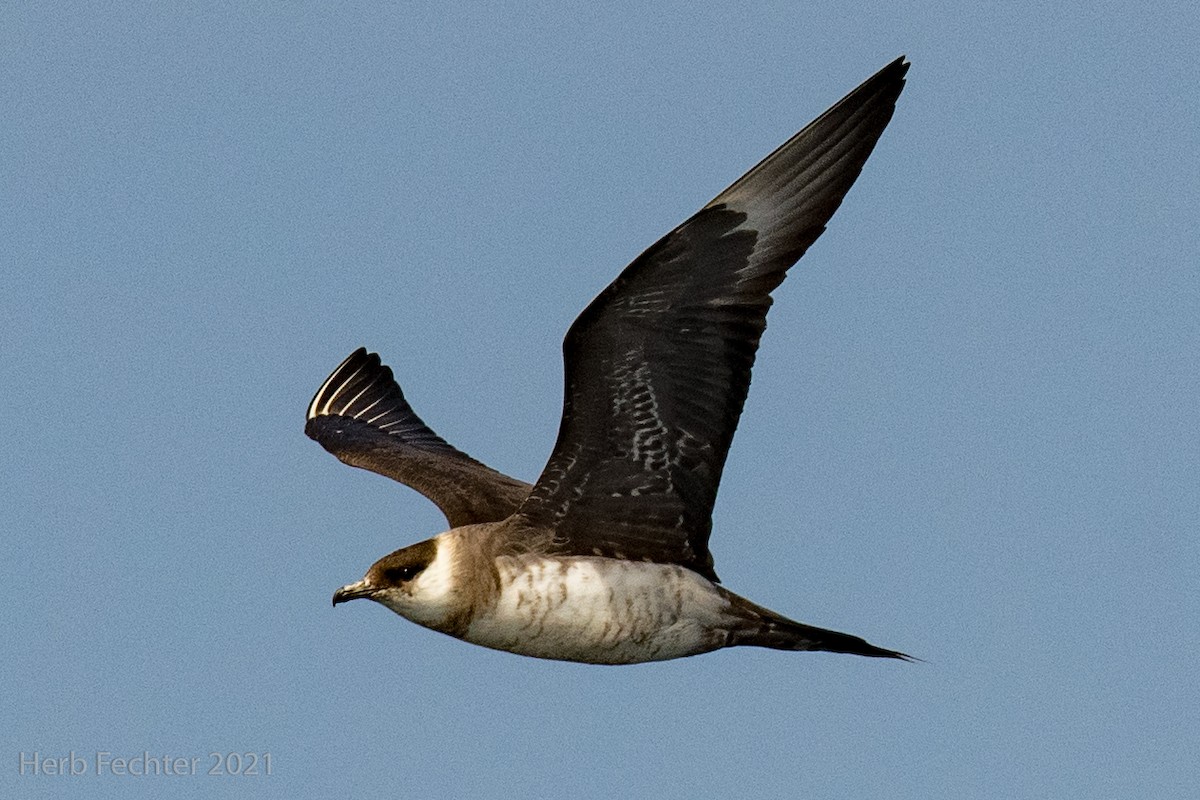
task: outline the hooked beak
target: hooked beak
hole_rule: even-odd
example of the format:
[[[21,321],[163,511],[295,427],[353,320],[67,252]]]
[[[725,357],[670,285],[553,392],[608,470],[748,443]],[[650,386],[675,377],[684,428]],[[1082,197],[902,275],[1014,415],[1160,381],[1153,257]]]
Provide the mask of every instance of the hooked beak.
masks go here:
[[[334,594],[332,598],[332,602],[333,606],[355,599],[364,598],[369,598],[375,591],[375,587],[371,586],[365,578],[364,579],[354,583],[346,585],[338,589]]]

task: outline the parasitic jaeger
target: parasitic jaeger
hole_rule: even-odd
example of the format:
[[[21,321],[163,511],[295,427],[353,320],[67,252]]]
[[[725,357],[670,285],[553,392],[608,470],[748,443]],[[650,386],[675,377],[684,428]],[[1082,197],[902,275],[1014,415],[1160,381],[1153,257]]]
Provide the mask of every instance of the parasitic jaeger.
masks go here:
[[[877,647],[856,636],[801,624],[740,597],[719,584],[708,547],[713,507],[723,467],[742,410],[773,290],[821,233],[855,180],[891,117],[909,65],[902,56],[883,68],[633,261],[574,321],[564,339],[565,397],[558,438],[541,476],[532,486],[487,467],[441,439],[414,413],[380,356],[357,349],[324,382],[309,405],[305,432],[343,462],[390,477],[422,493],[444,512],[451,530],[381,557],[360,580],[337,589],[332,603],[370,598],[413,622],[478,645],[535,657],[601,664],[625,664],[676,658],[739,645],[908,659],[902,652]]]

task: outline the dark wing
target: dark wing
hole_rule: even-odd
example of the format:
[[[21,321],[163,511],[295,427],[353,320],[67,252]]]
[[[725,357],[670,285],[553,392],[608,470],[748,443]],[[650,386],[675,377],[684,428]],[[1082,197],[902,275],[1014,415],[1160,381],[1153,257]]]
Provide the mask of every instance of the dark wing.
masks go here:
[[[901,58],[890,64],[785,143],[696,214],[643,253],[582,312],[565,337],[565,402],[558,440],[547,465],[519,512],[530,526],[552,529],[561,551],[681,564],[716,580],[708,547],[712,510],[723,466],[745,399],[772,292],[825,227],[859,173],[893,113],[909,65]]]
[[[450,445],[425,425],[408,404],[389,367],[381,363],[380,357],[361,348],[350,355],[325,381],[309,405],[305,433],[346,464],[382,474],[417,490],[440,508],[452,527],[501,520],[512,514],[526,497],[531,485],[493,470]]]

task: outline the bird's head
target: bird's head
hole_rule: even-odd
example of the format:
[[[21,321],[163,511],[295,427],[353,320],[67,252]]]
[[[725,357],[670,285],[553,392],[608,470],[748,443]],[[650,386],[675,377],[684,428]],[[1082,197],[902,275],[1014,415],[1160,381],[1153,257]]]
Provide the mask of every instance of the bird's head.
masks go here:
[[[362,580],[343,586],[335,592],[332,599],[333,605],[355,599],[366,598],[379,603],[411,621],[436,629],[444,629],[447,622],[457,611],[453,579],[453,546],[443,535],[400,549],[380,559],[371,566]]]

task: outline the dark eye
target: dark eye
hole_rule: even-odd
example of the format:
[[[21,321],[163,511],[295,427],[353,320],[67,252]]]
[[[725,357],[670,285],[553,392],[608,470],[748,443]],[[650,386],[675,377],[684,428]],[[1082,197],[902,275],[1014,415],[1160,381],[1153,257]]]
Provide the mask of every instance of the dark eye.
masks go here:
[[[392,584],[399,584],[411,580],[421,571],[420,567],[413,565],[404,565],[406,566],[391,567],[385,573],[385,577],[388,582]]]

